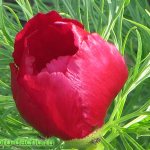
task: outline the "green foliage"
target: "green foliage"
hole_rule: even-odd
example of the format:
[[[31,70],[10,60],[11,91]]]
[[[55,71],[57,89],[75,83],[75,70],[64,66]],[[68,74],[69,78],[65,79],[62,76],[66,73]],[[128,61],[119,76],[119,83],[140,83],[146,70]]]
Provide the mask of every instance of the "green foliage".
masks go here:
[[[21,30],[25,22],[38,12],[47,12],[54,9],[60,12],[63,16],[77,19],[82,22],[87,30],[91,32],[97,32],[107,40],[115,44],[123,55],[125,56],[129,69],[129,76],[128,81],[111,106],[106,119],[106,124],[100,129],[99,129],[87,137],[80,140],[63,141],[54,137],[49,139],[54,143],[53,146],[38,147],[32,146],[25,146],[23,147],[14,145],[13,147],[0,147],[4,149],[40,149],[72,149],[101,150],[105,149],[109,150],[120,149],[131,150],[138,149],[136,150],[150,149],[149,140],[150,142],[150,91],[150,50],[149,46],[150,38],[150,6],[147,0],[89,0],[34,0],[31,2],[28,0],[18,0],[10,2],[0,0],[0,139],[6,138],[11,139],[28,137],[26,138],[43,138],[39,133],[26,124],[17,111],[11,94],[10,83],[10,76],[9,63],[13,61],[12,56],[14,39],[17,32]]]

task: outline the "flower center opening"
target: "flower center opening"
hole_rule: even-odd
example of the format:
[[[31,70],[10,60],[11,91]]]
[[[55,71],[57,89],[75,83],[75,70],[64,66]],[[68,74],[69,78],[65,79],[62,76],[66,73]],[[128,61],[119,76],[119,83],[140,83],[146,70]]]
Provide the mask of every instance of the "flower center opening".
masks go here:
[[[61,56],[69,56],[73,55],[77,52],[78,48],[75,46],[74,41],[74,37],[73,33],[71,29],[71,25],[63,23],[60,22],[60,23],[50,25],[46,28],[45,29],[36,31],[34,34],[29,36],[27,40],[29,55],[34,57],[35,59],[35,61],[33,63],[33,70],[35,73],[40,72],[44,67],[45,69],[46,64],[50,62],[51,60],[56,59]]]

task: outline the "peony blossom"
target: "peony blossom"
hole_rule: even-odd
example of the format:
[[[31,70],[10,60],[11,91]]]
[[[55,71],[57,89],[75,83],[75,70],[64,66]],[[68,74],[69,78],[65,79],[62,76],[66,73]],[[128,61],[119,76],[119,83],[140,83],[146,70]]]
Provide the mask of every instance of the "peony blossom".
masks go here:
[[[16,35],[13,54],[14,62],[10,64],[11,72],[11,84],[13,96],[17,108],[24,120],[46,137],[55,136],[67,140],[77,138],[82,138],[90,134],[90,133],[104,124],[104,120],[108,109],[112,101],[121,89],[127,79],[128,75],[127,67],[123,58],[118,51],[115,46],[107,42],[96,33],[90,33],[85,30],[82,24],[75,20],[71,19],[63,18],[55,11],[52,11],[46,14],[39,13],[27,22],[24,28]]]

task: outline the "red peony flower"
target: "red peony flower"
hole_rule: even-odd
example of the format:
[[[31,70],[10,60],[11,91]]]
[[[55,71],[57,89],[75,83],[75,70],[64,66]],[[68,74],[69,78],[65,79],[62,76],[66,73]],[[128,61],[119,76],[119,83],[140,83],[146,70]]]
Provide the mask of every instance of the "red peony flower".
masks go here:
[[[123,86],[128,77],[127,67],[122,56],[119,53],[115,46],[105,41],[96,33],[88,33],[84,28],[82,24],[75,20],[63,18],[54,10],[46,14],[40,13],[27,22],[23,30],[21,30],[16,36],[13,56],[15,62],[10,64],[12,77],[11,78],[12,93],[18,109],[22,117],[31,125],[45,136],[47,137],[54,136],[65,139],[81,138],[91,133],[95,128],[99,128],[103,125],[107,110],[112,101]]]

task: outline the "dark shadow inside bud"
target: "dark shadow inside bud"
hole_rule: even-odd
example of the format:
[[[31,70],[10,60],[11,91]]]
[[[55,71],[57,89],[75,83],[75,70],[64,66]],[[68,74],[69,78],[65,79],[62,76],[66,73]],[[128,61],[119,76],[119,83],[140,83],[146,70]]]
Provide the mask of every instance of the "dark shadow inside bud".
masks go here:
[[[75,46],[74,41],[74,35],[71,28],[71,24],[62,23],[58,22],[55,22],[55,23],[41,30],[34,31],[31,35],[27,37],[27,45],[28,53],[29,55],[34,57],[35,59],[33,66],[34,73],[37,73],[41,71],[46,65],[48,63],[53,59],[57,59],[60,56],[69,56],[73,55],[77,52],[78,48]]]

